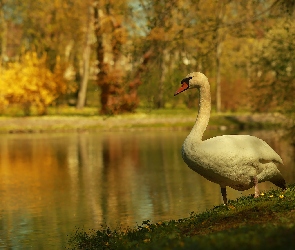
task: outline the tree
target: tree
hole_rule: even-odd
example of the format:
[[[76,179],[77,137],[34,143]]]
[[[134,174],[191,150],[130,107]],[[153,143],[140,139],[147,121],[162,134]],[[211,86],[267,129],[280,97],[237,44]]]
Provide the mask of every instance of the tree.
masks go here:
[[[4,60],[7,56],[7,32],[8,34],[7,21],[5,20],[4,13],[4,4],[5,6],[4,0],[0,0],[0,14],[1,32],[1,48],[0,65],[0,69],[2,66],[2,64]]]
[[[55,67],[58,59],[66,68],[65,76],[69,79],[74,80],[74,75],[80,73],[80,61],[83,53],[85,32],[84,28],[87,21],[87,15],[88,1],[57,0],[53,1],[45,0],[38,0],[34,1],[28,0],[2,0],[0,3],[2,6],[0,14],[2,31],[1,38],[1,57],[3,62],[17,61],[23,50],[30,51],[35,51],[40,56],[46,53],[47,67],[52,71]],[[9,27],[9,32],[5,32],[5,28]]]
[[[295,92],[295,73],[293,69],[295,68],[295,56],[293,52],[295,51],[295,28],[294,21],[282,18],[281,20],[277,21],[277,25],[270,30],[268,32],[265,38],[257,44],[257,48],[255,52],[255,57],[253,57],[252,63],[255,70],[253,70],[253,82],[254,108],[260,111],[268,111],[272,110],[281,111],[284,113],[294,112],[295,108],[294,98]]]
[[[80,86],[78,94],[77,104],[76,107],[81,110],[84,106],[86,101],[86,94],[89,76],[90,64],[91,45],[93,38],[92,40],[93,32],[93,11],[91,6],[89,6],[87,13],[87,19],[85,37],[84,48],[82,58],[83,69],[82,74],[82,78],[80,82]]]
[[[46,108],[54,102],[61,94],[65,94],[67,90],[67,84],[63,76],[64,72],[61,65],[57,63],[53,73],[47,68],[46,63],[47,59],[45,54],[39,58],[35,52],[28,52],[22,56],[20,62],[16,62],[8,64],[8,69],[2,69],[0,77],[0,109],[3,109],[9,105],[22,105],[25,115],[30,115],[32,107],[36,108],[39,115],[46,114]]]
[[[190,6],[188,5],[188,1],[177,0],[169,1],[165,0],[157,1],[151,0],[153,1],[140,1],[141,4],[137,11],[138,11],[137,15],[143,17],[145,21],[137,22],[140,24],[145,23],[138,29],[142,32],[136,36],[138,37],[135,53],[142,54],[149,50],[153,51],[153,55],[148,63],[146,72],[143,75],[143,81],[144,83],[140,91],[144,94],[142,99],[146,99],[147,105],[156,108],[163,108],[169,95],[169,103],[171,99],[171,94],[166,90],[170,90],[174,83],[171,79],[177,79],[176,72],[179,77],[183,77],[183,72],[180,74],[180,67],[185,66],[184,62],[188,61],[187,56],[189,55],[188,50],[189,45],[194,39],[189,40],[184,36],[187,32],[190,21],[193,15],[190,11]]]
[[[4,68],[6,63],[16,61],[23,51],[35,51],[40,58],[45,52],[47,67],[52,73],[58,63],[64,65],[66,78],[79,83],[78,99],[76,104],[78,108],[85,105],[87,85],[89,80],[95,78],[100,90],[100,112],[104,114],[114,114],[122,112],[133,112],[140,102],[142,106],[147,105],[153,108],[161,108],[168,104],[174,107],[180,100],[188,107],[194,107],[196,93],[192,92],[177,99],[171,98],[171,90],[185,74],[194,71],[202,71],[209,77],[212,89],[212,101],[216,106],[216,110],[235,110],[247,103],[242,93],[248,87],[256,68],[250,62],[252,55],[278,20],[284,16],[292,17],[294,10],[294,0],[239,1],[224,0],[220,1],[188,0],[140,0],[136,1],[120,0],[89,0],[85,1],[59,0],[54,1],[44,0],[0,0],[0,21],[1,61]]]
[[[123,24],[123,17],[121,13],[126,7],[126,1],[114,2],[110,0],[108,1],[94,1],[94,16],[95,22],[94,26],[96,39],[96,52],[98,64],[97,84],[101,87],[101,94],[100,98],[101,106],[100,114],[115,114],[134,111],[138,104],[138,99],[136,89],[140,85],[140,81],[136,81],[126,82],[126,68],[129,63],[126,56],[123,54],[123,50],[127,45],[127,31]],[[121,66],[125,63],[125,67]]]

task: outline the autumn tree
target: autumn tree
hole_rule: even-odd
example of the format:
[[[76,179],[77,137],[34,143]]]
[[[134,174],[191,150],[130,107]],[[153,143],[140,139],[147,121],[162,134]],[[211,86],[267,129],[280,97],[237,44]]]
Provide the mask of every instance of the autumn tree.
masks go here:
[[[20,14],[23,19],[22,25],[23,27],[23,42],[30,41],[27,46],[27,49],[32,49],[39,53],[47,52],[48,56],[48,62],[50,67],[54,67],[58,55],[65,63],[74,58],[75,52],[81,53],[77,48],[85,41],[82,39],[85,32],[85,24],[87,17],[86,13],[88,8],[87,1],[74,1],[66,0],[68,1],[58,0],[54,1],[46,0],[39,0],[35,1],[25,0],[20,2],[23,10]]]
[[[169,1],[165,0],[157,1],[151,1],[141,1],[141,5],[137,8],[138,16],[142,16],[146,21],[146,25],[140,29],[141,35],[137,41],[136,53],[144,53],[149,50],[153,52],[152,57],[147,66],[148,70],[143,74],[143,78],[144,83],[140,90],[143,94],[142,99],[146,101],[149,106],[153,108],[163,108],[168,99],[171,100],[171,92],[166,90],[171,90],[175,83],[175,80],[179,81],[179,77],[183,77],[185,70],[181,71],[182,66],[187,66],[189,61],[187,57],[189,53],[186,46],[193,40],[187,40],[184,34],[187,34],[188,27],[190,24],[190,19],[194,16],[189,13],[190,7],[188,1],[183,1],[177,0]]]
[[[222,49],[226,42],[230,43],[232,41],[229,35],[233,29],[232,23],[239,21],[244,17],[233,16],[236,10],[232,2],[227,0],[221,1],[195,1],[183,0],[167,1],[163,0],[161,1],[142,1],[142,11],[147,20],[147,27],[141,41],[144,46],[148,46],[154,51],[155,57],[151,60],[149,70],[146,75],[146,87],[141,87],[144,89],[143,93],[149,93],[149,102],[153,101],[156,108],[164,107],[166,90],[171,88],[171,83],[176,79],[180,80],[186,74],[192,71],[202,71],[209,77],[212,87],[212,93],[216,96],[213,100],[219,112],[221,109],[221,96],[224,92],[221,89],[221,83],[224,79],[225,65],[231,62],[235,64],[236,57],[231,57],[224,60],[225,54]],[[194,106],[196,95],[195,93],[189,93],[187,98],[183,97],[185,104],[189,107]]]
[[[98,64],[97,84],[101,87],[101,97],[100,95],[101,108],[100,113],[105,114],[116,114],[124,112],[130,112],[134,111],[138,104],[139,100],[136,91],[141,82],[139,81],[132,81],[128,83],[126,80],[127,69],[129,64],[127,56],[123,54],[123,50],[127,46],[127,31],[123,24],[123,11],[127,9],[126,5],[126,1],[113,1],[109,0],[105,1],[94,1],[94,24],[96,40],[96,52]]]
[[[256,109],[262,111],[269,111],[271,110],[282,111],[286,113],[295,111],[294,101],[295,89],[295,75],[294,71],[295,63],[295,54],[293,53],[295,50],[295,26],[293,21],[282,19],[270,30],[269,30],[265,38],[257,44],[255,56],[252,61],[254,69],[253,72],[253,95],[255,94],[254,104]]]
[[[39,59],[46,53],[46,66],[52,73],[58,63],[65,66],[64,76],[70,80],[67,84],[74,81],[78,83],[77,101],[76,106],[81,109],[86,103],[86,94],[89,80],[95,80],[100,90],[100,112],[104,114],[116,114],[122,112],[133,112],[139,104],[153,108],[163,108],[167,104],[175,106],[181,103],[189,107],[195,107],[196,92],[191,92],[176,99],[171,97],[176,84],[188,73],[194,71],[202,71],[209,77],[212,91],[212,101],[217,111],[235,110],[248,105],[246,100],[247,96],[242,94],[249,86],[257,72],[269,70],[260,59],[266,56],[258,49],[270,39],[270,31],[276,27],[277,33],[281,28],[275,24],[287,16],[291,21],[294,11],[294,0],[238,1],[224,0],[220,1],[190,0],[141,0],[137,1],[91,0],[82,1],[62,0],[51,1],[47,0],[0,0],[0,20],[1,64],[5,70],[7,62],[17,62],[23,50],[36,52]],[[253,58],[257,58],[254,64],[250,62]],[[275,42],[268,45],[274,46]]]
[[[7,69],[2,68],[0,78],[0,110],[10,105],[21,105],[25,115],[30,115],[32,107],[37,109],[37,113],[41,115],[46,114],[46,108],[53,103],[61,95],[66,93],[67,89],[67,84],[63,76],[64,72],[62,66],[59,62],[56,65],[53,72],[48,69],[46,63],[47,59],[45,54],[39,58],[35,52],[28,52],[22,56],[20,62],[9,63]]]
[[[85,24],[87,21],[87,11],[88,5],[87,1],[55,0],[57,1],[41,0],[32,1],[30,0],[2,0],[0,3],[1,10],[0,14],[1,22],[1,53],[2,63],[17,60],[21,52],[24,48],[28,51],[35,51],[40,56],[46,52],[47,66],[50,70],[54,69],[57,63],[57,58],[66,68],[65,75],[67,79],[76,80],[74,77],[80,75],[80,62],[82,59],[84,44]],[[9,32],[6,31],[9,27]]]
[[[81,109],[85,106],[87,89],[90,73],[90,65],[93,60],[91,62],[91,57],[92,47],[94,34],[93,11],[93,6],[92,6],[90,1],[89,0],[89,5],[85,14],[87,17],[85,24],[84,41],[83,46],[82,57],[81,62],[82,60],[82,74],[81,79],[79,83],[79,89],[78,93],[77,104],[76,105],[77,109]]]

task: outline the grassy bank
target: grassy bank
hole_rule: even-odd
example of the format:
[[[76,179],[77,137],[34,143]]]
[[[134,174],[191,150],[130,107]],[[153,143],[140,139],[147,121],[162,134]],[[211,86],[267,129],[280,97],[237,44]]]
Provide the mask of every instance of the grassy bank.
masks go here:
[[[139,110],[135,113],[113,116],[98,116],[96,108],[88,108],[81,110],[77,110],[73,108],[66,108],[68,109],[51,112],[48,115],[39,117],[37,116],[26,117],[18,116],[19,117],[3,116],[0,117],[0,133],[25,133],[67,131],[75,131],[95,129],[98,130],[115,130],[138,129],[178,129],[191,128],[197,115],[197,111],[185,109],[170,109],[154,110],[150,111],[146,110]],[[208,129],[233,129],[265,128],[279,126],[285,121],[281,116],[270,114],[239,114],[229,113],[218,114],[212,113]]]
[[[119,228],[114,230],[104,226],[101,230],[90,232],[84,232],[79,230],[71,238],[69,245],[70,249],[181,249],[270,249],[295,249],[295,185],[290,185],[286,191],[276,190],[272,190],[261,194],[260,198],[253,198],[253,196],[242,197],[234,201],[230,201],[227,206],[218,206],[199,214],[192,213],[188,218],[164,222],[152,223],[145,221],[141,225],[136,228]]]

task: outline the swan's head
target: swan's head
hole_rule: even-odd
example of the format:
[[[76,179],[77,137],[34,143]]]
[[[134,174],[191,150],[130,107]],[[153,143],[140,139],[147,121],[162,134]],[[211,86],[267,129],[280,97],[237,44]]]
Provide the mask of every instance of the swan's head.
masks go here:
[[[205,82],[208,82],[208,80],[206,76],[202,73],[198,72],[194,72],[189,74],[181,81],[181,87],[175,92],[174,96],[177,95],[182,92],[188,89],[197,88],[199,88],[204,85]]]

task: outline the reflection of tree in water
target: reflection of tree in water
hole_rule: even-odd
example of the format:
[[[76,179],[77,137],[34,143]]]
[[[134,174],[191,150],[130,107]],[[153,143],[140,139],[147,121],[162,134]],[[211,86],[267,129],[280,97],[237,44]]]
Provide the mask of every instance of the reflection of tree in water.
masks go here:
[[[89,228],[99,228],[104,221],[109,225],[116,226],[118,222],[125,226],[135,226],[136,222],[140,224],[142,220],[149,219],[155,221],[181,218],[189,215],[191,211],[199,212],[221,202],[218,185],[211,183],[188,168],[182,160],[180,149],[187,132],[158,131],[140,132],[134,132],[93,133],[82,133],[65,135],[18,135],[2,136],[0,143],[0,177],[0,190],[2,194],[0,201],[3,219],[0,225],[7,233],[7,240],[17,234],[25,235],[25,239],[32,238],[36,241],[44,242],[44,238],[48,238],[47,230],[50,232],[54,231],[58,236],[56,240],[62,242],[67,242],[66,236],[75,226]],[[282,135],[269,131],[244,131],[243,133],[254,135],[268,142],[283,158],[285,165],[280,168],[288,183],[295,182],[294,149],[287,140],[281,139]],[[229,194],[230,200],[240,196],[239,192]],[[20,225],[22,221],[26,221],[28,226],[14,227]],[[36,234],[35,229],[46,233]],[[261,186],[261,189],[269,189],[269,186]],[[41,217],[37,220],[33,219],[36,215]],[[208,134],[209,138],[217,134]]]
[[[120,218],[120,215],[129,214],[133,210],[132,195],[134,192],[134,176],[140,165],[139,158],[139,149],[136,137],[130,136],[125,136],[121,134],[108,134],[104,139],[102,144],[103,172],[104,185],[103,189],[102,200],[103,214],[107,216],[114,216],[114,214],[118,214],[118,218],[122,220],[130,220],[127,218]]]
[[[109,217],[112,222],[117,218],[117,222],[126,225],[131,225],[146,219],[159,220],[176,218],[178,214],[183,214],[183,210],[192,202],[188,197],[193,197],[197,201],[208,196],[210,201],[214,198],[209,195],[212,191],[210,182],[200,182],[201,177],[191,172],[182,161],[180,149],[183,138],[170,132],[155,132],[138,135],[129,135],[115,134],[107,136],[104,141],[102,150],[104,167],[103,174],[103,188],[102,201],[103,213],[106,217],[107,222]],[[196,205],[196,210],[201,207]],[[185,214],[188,215],[191,209]]]
[[[0,147],[2,154],[1,160],[6,162],[4,163],[13,167],[9,169],[15,173],[13,174],[22,173],[24,179],[28,174],[30,177],[30,179],[34,179],[39,182],[44,180],[49,182],[54,181],[57,173],[60,174],[58,168],[62,166],[62,168],[67,168],[67,162],[68,154],[67,149],[64,145],[64,142],[60,141],[56,138],[49,140],[47,139],[45,144],[41,137],[36,139],[30,139],[26,138],[22,139],[19,138],[14,140],[10,140],[10,143],[6,144],[4,149],[3,145]],[[36,171],[29,171],[29,169],[36,169]],[[31,176],[35,174],[38,176]]]
[[[9,246],[26,244],[27,239],[34,239],[34,241],[43,244],[46,233],[42,234],[36,233],[35,229],[39,228],[51,230],[55,222],[54,218],[59,218],[60,211],[56,209],[52,209],[60,200],[60,193],[56,190],[62,190],[63,184],[67,182],[67,172],[66,174],[68,153],[65,141],[55,137],[50,138],[40,135],[28,136],[30,135],[16,135],[15,137],[9,136],[2,138],[0,144],[1,157],[0,160],[1,171],[0,190],[5,190],[5,195],[1,195],[0,206],[5,215],[1,221],[0,226],[8,234],[2,239]],[[58,244],[64,240],[69,229],[65,225],[58,228],[61,237],[55,241]],[[40,219],[35,218],[41,214]],[[15,238],[14,242],[9,240]],[[23,238],[18,236],[23,234]],[[46,229],[43,228],[46,224]]]
[[[119,172],[123,170],[123,168],[136,167],[138,166],[139,158],[137,141],[135,137],[128,137],[121,136],[111,135],[107,136],[103,142],[103,159],[104,169],[106,170],[111,168],[115,168]]]
[[[134,225],[135,222],[141,223],[141,221],[147,219],[156,220],[170,219],[188,215],[192,211],[199,212],[207,208],[209,204],[220,204],[219,187],[193,172],[182,162],[180,150],[184,137],[168,132],[156,133],[152,132],[151,133],[135,134],[114,133],[104,135],[102,143],[102,157],[101,188],[101,205],[102,213],[107,223],[120,223],[124,225]],[[294,149],[277,134],[270,131],[250,131],[244,131],[243,133],[254,135],[266,141],[280,154],[284,161],[285,165],[280,168],[288,183],[290,183],[295,180],[295,170],[292,161],[294,157]],[[230,199],[249,194],[246,192],[241,193],[230,189]],[[269,183],[261,183],[261,190],[270,188]],[[214,197],[213,193],[219,194]],[[253,193],[250,189],[248,193]]]

